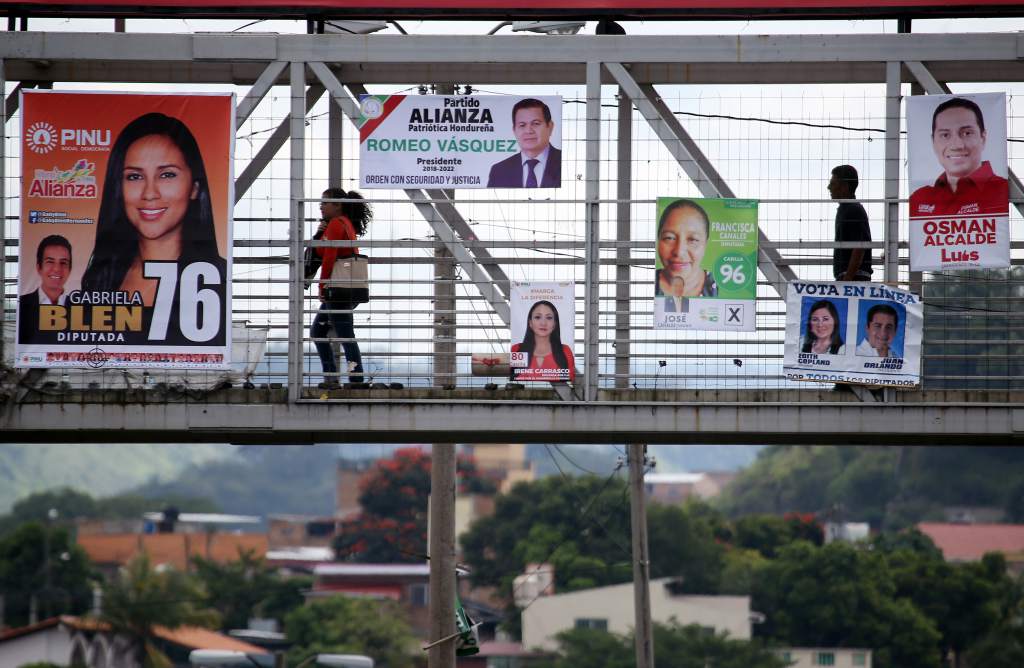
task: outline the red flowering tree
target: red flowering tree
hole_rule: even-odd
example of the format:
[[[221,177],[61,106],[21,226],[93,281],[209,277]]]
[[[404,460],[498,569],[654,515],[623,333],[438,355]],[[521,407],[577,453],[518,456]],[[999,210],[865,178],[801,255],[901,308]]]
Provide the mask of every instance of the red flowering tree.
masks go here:
[[[364,510],[359,515],[343,523],[339,536],[333,541],[337,559],[365,563],[393,563],[421,561],[427,552],[427,513],[430,484],[431,459],[429,454],[418,448],[403,448],[395,451],[391,458],[379,460],[361,481],[359,502]],[[495,483],[480,474],[472,458],[459,456],[458,460],[459,490],[463,492],[493,494],[496,490]]]

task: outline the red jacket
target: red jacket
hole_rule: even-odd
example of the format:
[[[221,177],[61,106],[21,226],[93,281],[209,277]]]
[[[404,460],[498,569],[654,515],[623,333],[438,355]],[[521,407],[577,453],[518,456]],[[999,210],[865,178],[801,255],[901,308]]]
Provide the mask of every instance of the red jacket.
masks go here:
[[[356,241],[356,233],[353,225],[347,217],[341,216],[330,220],[321,239],[327,241]],[[328,248],[320,247],[315,249],[322,259],[320,281],[329,280],[337,257],[348,257],[358,254],[358,248]],[[320,296],[323,297],[327,286],[321,281],[319,285]]]

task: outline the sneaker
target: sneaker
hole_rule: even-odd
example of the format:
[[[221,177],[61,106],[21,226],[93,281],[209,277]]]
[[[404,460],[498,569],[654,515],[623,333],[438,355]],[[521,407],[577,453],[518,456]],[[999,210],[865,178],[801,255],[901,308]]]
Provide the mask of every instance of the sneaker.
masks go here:
[[[336,380],[330,379],[322,382],[318,384],[318,389],[323,389],[332,390],[340,388],[340,383]]]
[[[370,389],[370,384],[365,382],[350,382],[345,384],[345,389]]]

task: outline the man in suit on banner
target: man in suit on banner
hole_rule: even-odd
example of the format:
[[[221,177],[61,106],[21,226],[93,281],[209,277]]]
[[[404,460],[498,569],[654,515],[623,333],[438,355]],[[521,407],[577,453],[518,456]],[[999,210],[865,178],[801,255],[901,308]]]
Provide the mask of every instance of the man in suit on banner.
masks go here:
[[[561,186],[561,151],[549,143],[554,125],[549,107],[537,98],[526,98],[516,103],[513,108],[513,130],[520,149],[519,153],[491,166],[487,186],[499,188],[555,188]]]
[[[42,239],[37,247],[37,271],[40,281],[39,289],[19,296],[19,334],[18,339],[20,344],[48,342],[39,340],[39,315],[40,305],[64,305],[66,296],[64,289],[72,268],[72,248],[70,243],[64,236],[53,234]]]

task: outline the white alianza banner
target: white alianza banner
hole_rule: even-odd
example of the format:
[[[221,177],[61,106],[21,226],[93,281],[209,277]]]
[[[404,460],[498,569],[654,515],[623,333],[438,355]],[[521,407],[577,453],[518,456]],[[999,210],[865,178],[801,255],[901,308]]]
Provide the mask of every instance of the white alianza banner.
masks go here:
[[[913,293],[879,284],[860,282],[793,282],[788,285],[784,370],[788,380],[901,387],[914,387],[920,384],[921,347],[923,315],[919,297]]]
[[[360,182],[362,188],[558,188],[561,184],[561,96],[477,96],[365,95],[360,97]]]
[[[511,336],[510,363],[512,379],[519,381],[572,381],[575,377],[575,366],[573,350],[575,309],[574,298],[574,284],[570,282],[513,282],[510,300],[511,320]]]
[[[1009,197],[1008,183],[1006,101],[1004,92],[979,94],[914,96],[907,98],[907,117],[910,196],[909,226],[911,271],[975,268],[1004,268],[1010,266]]]

